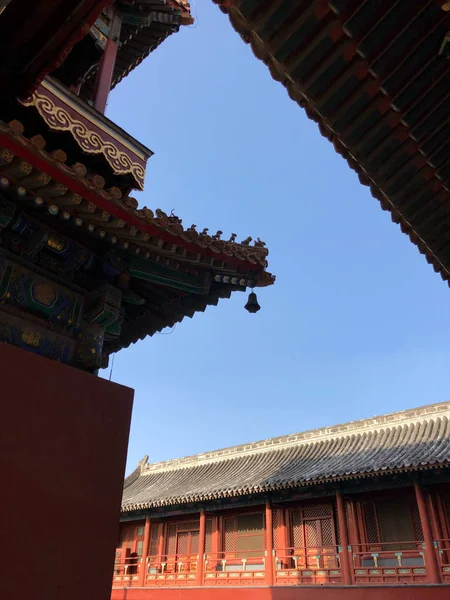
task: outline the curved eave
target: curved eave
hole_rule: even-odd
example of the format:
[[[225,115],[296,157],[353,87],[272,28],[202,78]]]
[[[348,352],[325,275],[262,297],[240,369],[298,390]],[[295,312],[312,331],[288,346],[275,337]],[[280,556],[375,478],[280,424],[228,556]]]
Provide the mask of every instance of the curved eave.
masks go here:
[[[336,150],[357,174],[361,183],[369,187],[373,197],[379,201],[382,209],[390,212],[392,219],[418,248],[437,273],[450,285],[450,252],[446,241],[447,216],[450,212],[450,198],[446,156],[442,159],[446,172],[439,171],[412,134],[410,128],[403,120],[389,96],[383,89],[383,84],[371,72],[371,64],[365,63],[357,53],[358,41],[351,38],[345,28],[347,16],[333,14],[334,5],[345,5],[345,2],[328,2],[324,0],[310,0],[291,7],[292,14],[288,19],[280,17],[277,11],[283,9],[277,1],[261,2],[253,0],[213,0],[229,18],[233,27],[251,47],[255,56],[267,65],[273,78],[285,86],[291,99],[295,101],[303,108],[310,119],[318,123],[321,134],[331,142]],[[338,86],[352,76],[360,77],[369,94],[375,94],[375,101],[396,133],[390,140],[403,144],[401,158],[407,157],[407,163],[402,164],[400,174],[404,179],[407,166],[415,172],[394,195],[389,192],[395,173],[386,182],[366,169],[363,163],[356,155],[351,144],[347,145],[342,136],[329,122],[322,110],[324,102],[317,104],[311,97],[308,87],[303,84],[274,56],[286,40],[286,29],[293,39],[298,22],[303,26],[311,18],[315,19],[316,37],[311,33],[311,40],[297,39],[296,62],[297,67],[308,53],[316,50],[324,33],[336,41],[312,74],[308,73],[309,81],[316,81],[337,58],[344,58],[348,63],[347,73],[342,73],[342,81],[329,80],[327,98],[337,90],[337,94],[341,91]],[[422,41],[439,32],[439,28],[450,22],[449,13],[441,13],[432,21],[423,25],[422,37],[413,36],[413,49]],[[423,2],[408,4],[408,27],[423,15],[425,10],[439,10],[442,2]],[[256,31],[268,24],[276,29],[264,40]],[[379,3],[379,11],[388,12],[399,3]],[[440,38],[432,40],[435,46],[434,58],[439,61]],[[450,71],[450,61],[444,62],[438,79]],[[426,62],[410,75],[410,83],[418,72],[426,71]],[[352,17],[365,3],[361,1],[352,5]],[[372,15],[372,30],[378,25],[383,17]],[[389,170],[389,151],[384,158],[383,171]],[[348,109],[349,97],[345,97],[340,110]],[[396,39],[405,31],[399,25]],[[249,17],[244,16],[238,7],[244,7]],[[399,159],[399,151],[396,147],[393,158]],[[350,97],[354,102],[357,92],[351,92]],[[428,73],[434,86],[433,70]],[[450,96],[450,89],[447,84],[446,94]],[[399,179],[393,182],[399,188]],[[437,131],[442,124],[436,123]],[[397,202],[400,193],[401,202]]]
[[[237,489],[227,490],[206,494],[198,494],[169,498],[157,501],[122,504],[121,513],[127,513],[147,509],[188,504],[213,500],[245,496],[253,494],[261,494],[271,492],[282,491],[287,489],[312,487],[320,484],[363,479],[368,479],[376,477],[431,470],[438,468],[441,469],[450,466],[450,461],[443,461],[439,463],[413,465],[406,467],[394,468],[377,471],[373,470],[369,471],[305,480],[286,482],[279,484],[260,485],[244,487]]]
[[[232,290],[223,285],[223,290],[213,289],[206,296],[201,296],[187,295],[171,301],[157,308],[149,309],[149,313],[143,315],[132,322],[123,325],[121,335],[119,339],[110,343],[111,352],[116,352],[148,337],[150,337],[160,332],[166,328],[171,328],[183,321],[185,317],[193,318],[196,313],[205,311],[210,306],[216,306],[221,298],[230,298]]]
[[[7,148],[8,158],[6,162],[11,163],[16,156],[28,163],[34,174],[45,174],[48,180],[46,185],[50,185],[52,180],[61,184],[86,201],[89,207],[83,209],[83,222],[92,225],[92,234],[100,234],[102,230],[109,233],[104,242],[115,237],[122,239],[131,253],[152,252],[202,266],[213,273],[221,273],[225,276],[249,278],[253,285],[259,287],[273,284],[276,278],[266,271],[268,251],[262,246],[252,246],[224,241],[191,228],[185,230],[178,219],[169,217],[159,210],[155,214],[148,208],[138,209],[138,202],[131,197],[122,198],[121,192],[116,188],[105,190],[86,178],[86,170],[82,165],[76,165],[85,169],[83,174],[46,152],[43,147],[23,136],[23,125],[16,120],[7,125],[0,122],[0,148]],[[80,204],[67,204],[63,188],[63,198],[47,194],[44,185],[37,190],[31,189],[30,194],[34,197],[43,196],[44,204],[50,206],[62,201],[71,218],[80,219]],[[13,176],[10,180],[16,185],[21,186],[21,179]],[[2,172],[8,176],[8,166]]]
[[[142,27],[124,24],[122,30],[121,46],[119,50],[112,80],[111,88],[113,88],[138,66],[163,42],[172,34],[178,32],[180,27],[193,24],[194,20],[191,15],[189,2],[182,0],[168,0],[163,2],[153,2],[151,6],[147,4],[141,5],[143,15],[147,14],[153,18],[151,24]]]
[[[450,405],[445,402],[373,418],[270,439],[149,465],[141,461],[141,475],[132,483],[125,483],[122,501],[123,510],[137,510],[144,507],[169,505],[267,492],[358,478],[364,478],[396,473],[448,467],[450,463]]]

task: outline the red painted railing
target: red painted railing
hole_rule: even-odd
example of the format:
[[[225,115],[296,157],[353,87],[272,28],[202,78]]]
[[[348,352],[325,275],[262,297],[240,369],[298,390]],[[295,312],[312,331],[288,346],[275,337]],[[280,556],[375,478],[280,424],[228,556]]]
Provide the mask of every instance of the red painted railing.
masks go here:
[[[450,540],[447,539],[436,540],[435,545],[436,551],[438,555],[438,563],[440,567],[442,580],[443,583],[450,583]]]
[[[117,560],[114,566],[113,587],[178,587],[202,585],[209,586],[248,586],[267,585],[273,581],[273,585],[331,585],[344,583],[342,557],[345,550],[337,545],[317,548],[296,548],[276,549],[269,557],[263,550],[254,552],[255,556],[240,556],[230,552],[206,553],[203,559],[203,571],[199,570],[201,559],[196,555],[176,555],[150,556],[142,559],[136,555]],[[383,584],[415,584],[427,582],[427,569],[424,543],[420,541],[354,545],[348,548],[352,585]],[[434,542],[442,583],[450,583],[450,539],[442,539]],[[204,576],[200,582],[201,572]]]
[[[411,541],[413,542],[399,542],[376,544],[367,544],[353,545],[351,550],[352,556],[351,562],[355,584],[375,584],[422,583],[427,581],[424,547],[423,542]]]
[[[275,569],[275,576],[274,580],[275,584],[284,585],[315,584],[321,585],[326,584],[342,583],[342,579],[340,553],[340,547],[336,546],[327,546],[329,547],[305,548],[295,548],[279,549],[275,551],[274,563]]]
[[[137,556],[132,556],[122,559],[116,559],[114,564],[113,581],[113,587],[128,587],[137,586],[139,583],[139,575],[141,567],[141,559]]]
[[[149,556],[143,561],[145,572],[143,583],[144,586],[153,586],[157,587],[164,586],[172,586],[197,585],[197,571],[199,558],[198,555],[179,555]]]
[[[132,557],[116,561],[114,566],[113,587],[171,586],[190,585],[196,585],[196,576],[198,561],[198,555],[177,555],[151,556],[144,558]]]
[[[251,552],[257,556],[238,556],[230,552],[210,553],[205,554],[204,569],[204,584],[217,586],[230,585],[238,586],[255,585],[265,585],[265,580],[267,559],[264,550]]]

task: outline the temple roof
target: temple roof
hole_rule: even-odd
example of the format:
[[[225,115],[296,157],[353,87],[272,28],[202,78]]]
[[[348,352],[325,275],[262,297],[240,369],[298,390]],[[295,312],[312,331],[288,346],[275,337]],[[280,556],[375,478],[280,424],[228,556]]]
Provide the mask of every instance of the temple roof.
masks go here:
[[[190,13],[190,3],[186,0],[116,0],[115,4],[122,18],[122,23],[120,35],[120,43],[111,84],[112,89],[136,67],[168,37],[179,30],[180,26],[193,24],[193,19]],[[90,33],[99,43],[103,44],[105,28],[101,16],[95,24]],[[86,88],[92,88],[95,80],[95,70],[93,70]]]
[[[61,139],[36,135],[26,136],[27,130],[21,122],[15,120],[8,123],[0,122],[0,185],[3,201],[0,212],[2,232],[2,247],[18,258],[24,254],[30,259],[28,247],[35,245],[34,260],[39,261],[40,251],[47,252],[47,242],[40,244],[50,235],[55,236],[50,250],[59,256],[53,256],[52,269],[86,292],[87,302],[96,306],[89,318],[105,329],[101,359],[137,341],[178,323],[224,298],[229,298],[233,292],[273,284],[276,278],[266,271],[268,250],[258,238],[252,246],[250,236],[238,243],[235,233],[228,239],[221,239],[222,231],[209,236],[207,228],[196,230],[196,226],[183,227],[181,219],[172,214],[168,215],[159,209],[139,208],[137,201],[114,186],[108,187],[103,176],[90,170],[81,162],[73,162],[62,148],[54,147]],[[82,248],[82,253],[92,258],[82,263],[68,259],[64,253],[75,254]],[[107,321],[97,306],[98,302],[107,304]],[[39,236],[31,235],[33,230],[40,231]]]
[[[450,402],[445,402],[348,423],[260,441],[164,462],[147,464],[147,456],[125,481],[121,511],[126,512],[160,506],[165,506],[310,485],[321,482],[348,479],[409,470],[420,470],[450,463]]]
[[[135,0],[117,1],[121,12],[129,17],[127,22],[126,17],[122,26],[121,37],[121,44],[118,54],[112,82],[113,88],[138,65],[171,34],[178,31],[180,26],[192,24],[193,20],[190,14],[190,6],[188,0],[153,0],[149,1]]]
[[[165,214],[160,208],[153,211],[146,207],[139,208],[136,199],[130,196],[124,197],[118,188],[103,189],[105,182],[103,178],[90,173],[88,180],[86,167],[80,163],[70,166],[64,163],[67,158],[62,150],[50,153],[45,150],[45,140],[40,136],[25,138],[23,125],[16,120],[7,124],[0,121],[0,150],[4,134],[9,137],[7,147],[15,146],[15,155],[9,149],[7,161],[14,170],[14,157],[32,161],[38,158],[43,166],[43,172],[48,175],[47,186],[53,179],[59,182],[62,176],[71,190],[76,192],[90,204],[89,210],[84,212],[83,219],[88,224],[95,225],[99,231],[113,229],[118,239],[123,238],[129,242],[130,251],[140,254],[152,250],[191,265],[201,264],[224,276],[225,282],[246,287],[271,285],[275,280],[274,276],[266,272],[268,250],[258,237],[250,246],[251,236],[238,243],[234,233],[228,241],[221,239],[221,231],[210,236],[207,228],[197,231],[195,224],[185,228],[177,216]],[[81,218],[76,205],[64,203],[65,208],[75,217]],[[43,199],[48,205],[58,204],[58,194],[51,194]],[[9,176],[9,166],[0,168],[2,174]],[[38,193],[45,197],[44,185]],[[255,280],[248,276],[249,271],[254,272]],[[24,174],[20,174],[16,183],[20,181]],[[236,277],[236,282],[227,281]],[[63,189],[62,196],[67,193]],[[240,283],[240,279],[247,280]]]
[[[450,248],[447,237],[450,226],[450,126],[447,116],[450,93],[449,79],[450,73],[450,13],[442,1],[419,0],[398,2],[381,2],[377,0],[303,0],[295,2],[272,0],[213,0],[229,17],[234,28],[251,47],[255,55],[267,65],[273,78],[285,86],[290,97],[305,110],[309,118],[318,123],[321,134],[333,143],[335,149],[357,173],[360,180],[407,235],[443,279],[450,283]]]

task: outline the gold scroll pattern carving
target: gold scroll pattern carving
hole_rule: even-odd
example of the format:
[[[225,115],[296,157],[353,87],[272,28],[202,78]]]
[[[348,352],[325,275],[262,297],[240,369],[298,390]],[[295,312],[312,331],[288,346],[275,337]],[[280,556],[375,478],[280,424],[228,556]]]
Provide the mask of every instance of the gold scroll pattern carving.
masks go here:
[[[65,110],[57,105],[49,98],[36,92],[30,98],[22,102],[24,106],[34,106],[50,128],[54,130],[70,132],[82,150],[87,153],[92,154],[98,154],[102,153],[113,170],[115,174],[131,174],[141,189],[143,189],[145,170],[141,164],[132,161],[129,156],[110,141],[104,140],[98,132],[90,130],[82,121],[75,119]]]

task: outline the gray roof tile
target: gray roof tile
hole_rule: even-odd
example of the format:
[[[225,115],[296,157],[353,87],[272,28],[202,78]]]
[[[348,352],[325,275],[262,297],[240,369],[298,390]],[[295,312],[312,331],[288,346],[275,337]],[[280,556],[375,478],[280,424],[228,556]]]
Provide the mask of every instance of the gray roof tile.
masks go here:
[[[147,457],[140,462],[136,470],[125,479],[122,510],[127,511],[226,497],[306,485],[324,480],[341,479],[373,473],[425,467],[450,462],[450,403],[441,403],[378,417],[232,447],[188,457],[147,465]]]

